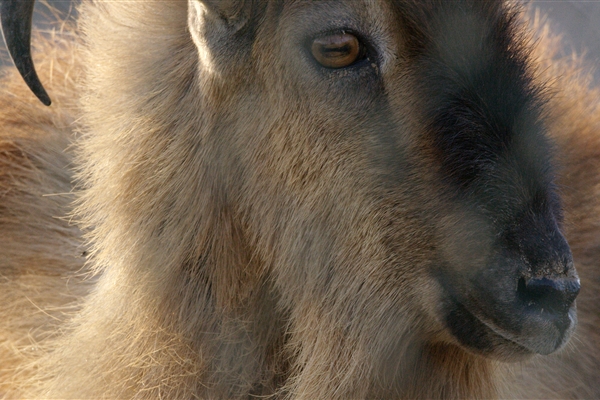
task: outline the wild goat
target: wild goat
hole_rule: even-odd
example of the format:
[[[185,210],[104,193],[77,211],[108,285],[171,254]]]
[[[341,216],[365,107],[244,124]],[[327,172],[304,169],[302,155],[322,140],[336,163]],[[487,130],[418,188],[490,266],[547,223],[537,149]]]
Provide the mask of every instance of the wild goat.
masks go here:
[[[599,397],[600,129],[598,92],[590,89],[573,63],[553,59],[554,44],[547,32],[535,44],[518,6],[500,1],[357,1],[191,0],[187,1],[83,2],[77,26],[43,45],[36,66],[54,104],[48,108],[36,103],[14,71],[4,71],[0,101],[0,210],[1,392],[7,396],[54,398],[236,398],[258,396],[307,399],[517,397]],[[38,96],[48,104],[29,61],[27,47],[32,0],[2,0],[3,24],[15,61]]]

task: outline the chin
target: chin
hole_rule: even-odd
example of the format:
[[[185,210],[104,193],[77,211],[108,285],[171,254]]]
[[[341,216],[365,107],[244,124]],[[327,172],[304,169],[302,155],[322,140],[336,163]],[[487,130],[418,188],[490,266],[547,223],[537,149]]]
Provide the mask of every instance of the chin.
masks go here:
[[[565,314],[549,313],[545,316],[536,314],[532,312],[514,313],[512,321],[504,326],[497,324],[503,318],[496,318],[494,322],[480,312],[473,312],[461,303],[453,302],[445,310],[445,324],[453,336],[464,349],[471,353],[504,362],[517,362],[524,361],[538,354],[543,355],[551,354],[563,348],[569,340],[577,324],[576,308],[574,303]]]

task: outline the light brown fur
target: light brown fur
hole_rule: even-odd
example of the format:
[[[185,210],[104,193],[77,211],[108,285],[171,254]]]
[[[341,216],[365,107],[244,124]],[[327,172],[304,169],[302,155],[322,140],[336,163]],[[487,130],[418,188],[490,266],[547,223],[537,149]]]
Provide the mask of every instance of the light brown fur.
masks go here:
[[[368,139],[339,130],[334,118],[358,118],[323,101],[316,112],[299,93],[286,97],[282,88],[296,87],[277,39],[294,33],[267,21],[261,25],[248,64],[222,61],[245,56],[225,47],[220,54],[200,54],[204,32],[188,32],[187,2],[86,2],[81,8],[80,37],[56,38],[43,45],[37,67],[54,103],[49,109],[37,104],[13,71],[5,72],[0,100],[0,305],[0,393],[10,397],[71,398],[233,398],[261,395],[308,399],[333,398],[597,397],[599,357],[600,229],[600,114],[598,94],[578,71],[578,62],[553,61],[556,44],[546,31],[534,56],[540,81],[551,81],[551,133],[561,154],[560,186],[565,203],[567,235],[583,285],[578,304],[579,328],[563,353],[509,366],[462,350],[434,317],[438,287],[420,267],[432,262],[432,227],[444,201],[430,184],[437,177],[422,159],[421,175],[407,177],[405,188],[394,188],[395,203],[369,201],[371,193],[386,193],[369,179],[369,160],[360,150]],[[385,1],[357,8],[374,25],[388,26]],[[393,84],[395,107],[416,107],[400,95],[412,84],[399,78]],[[405,145],[412,149],[422,145],[407,135]],[[407,211],[400,217],[393,212],[398,203]],[[406,117],[407,131],[419,124]],[[392,257],[386,247],[391,240],[396,247]],[[423,220],[411,217],[411,212],[429,215]]]

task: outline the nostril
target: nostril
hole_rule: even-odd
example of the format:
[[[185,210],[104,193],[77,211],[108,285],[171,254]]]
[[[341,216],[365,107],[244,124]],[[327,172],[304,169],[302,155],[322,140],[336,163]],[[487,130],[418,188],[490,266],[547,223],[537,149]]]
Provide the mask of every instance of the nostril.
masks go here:
[[[533,278],[528,280],[521,278],[518,283],[517,291],[520,299],[529,306],[557,313],[563,313],[567,312],[577,296],[580,289],[580,284],[578,279],[566,279],[558,278],[554,279],[544,277],[540,278]]]

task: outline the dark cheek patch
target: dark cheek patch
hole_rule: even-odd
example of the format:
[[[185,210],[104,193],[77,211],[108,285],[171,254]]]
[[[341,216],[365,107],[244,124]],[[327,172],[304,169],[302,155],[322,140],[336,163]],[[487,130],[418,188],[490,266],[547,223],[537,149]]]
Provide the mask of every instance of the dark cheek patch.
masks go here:
[[[468,190],[477,182],[491,186],[499,169],[504,169],[501,174],[520,175],[519,168],[531,164],[524,143],[544,147],[543,128],[539,122],[542,106],[541,97],[528,71],[527,54],[516,45],[514,16],[486,15],[483,10],[475,8],[450,12],[446,16],[443,9],[433,17],[431,39],[424,44],[421,55],[416,58],[417,79],[424,104],[422,117],[428,129],[445,179],[453,186]],[[528,173],[534,175],[533,181],[543,176],[547,157],[537,157],[539,162]],[[523,179],[509,176],[508,181],[518,181]],[[537,150],[539,154],[549,153],[542,150]]]

